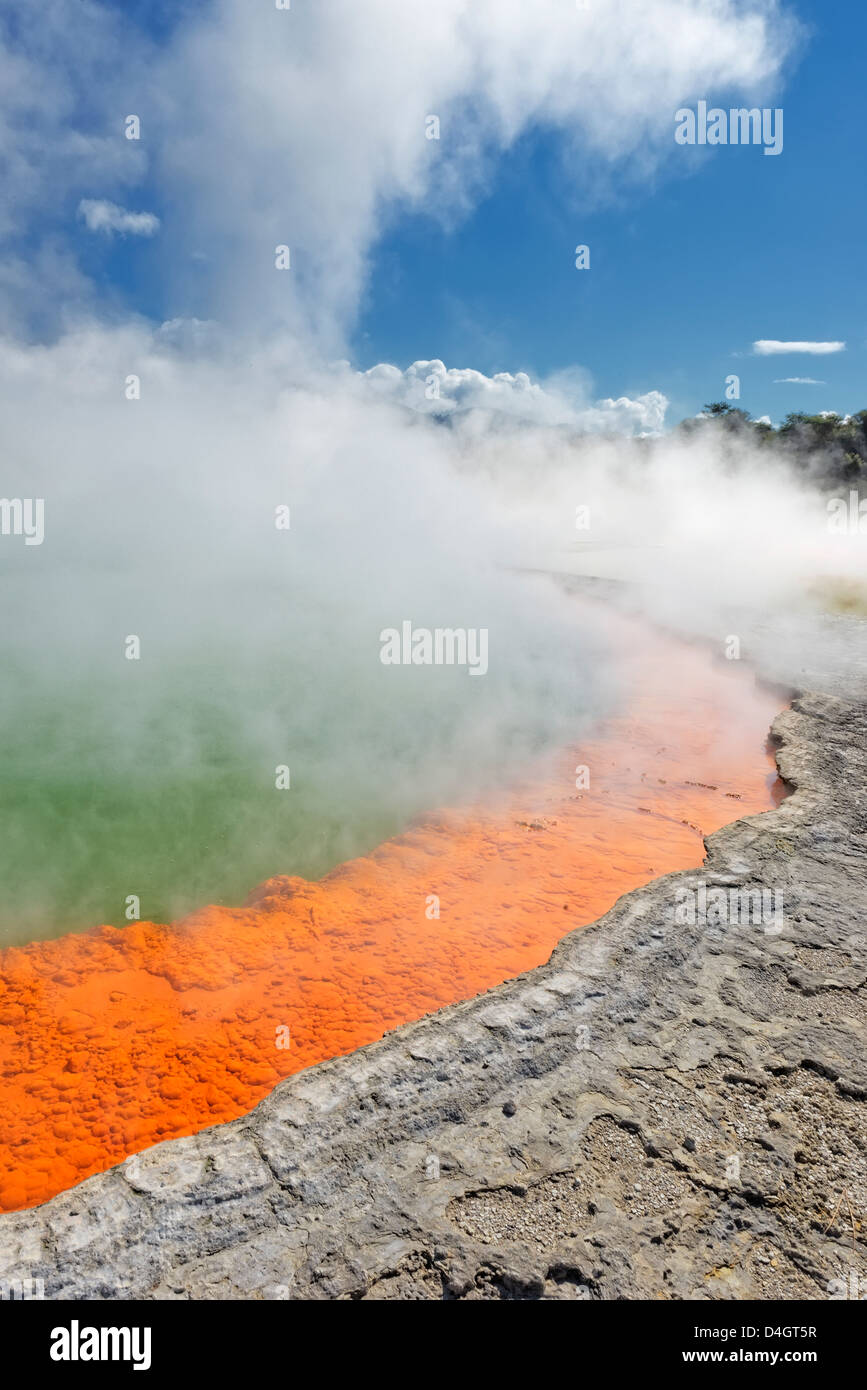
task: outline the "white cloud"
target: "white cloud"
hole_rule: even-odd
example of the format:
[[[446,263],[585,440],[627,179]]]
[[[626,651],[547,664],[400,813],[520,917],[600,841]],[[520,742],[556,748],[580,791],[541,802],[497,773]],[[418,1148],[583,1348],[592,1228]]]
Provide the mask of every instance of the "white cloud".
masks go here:
[[[808,377],[788,377],[790,378],[775,379],[773,384],[798,384],[823,385],[828,384],[824,381]]]
[[[643,435],[658,433],[662,430],[669,400],[661,393],[655,390],[632,399],[624,396],[600,400],[593,409],[584,412],[585,428],[613,429],[620,433]]]
[[[526,373],[499,373],[490,377],[472,369],[447,369],[441,359],[419,360],[403,372],[393,365],[380,364],[359,375],[375,394],[422,413],[441,417],[469,411],[483,411],[540,426],[566,426],[582,432],[613,433],[629,435],[659,433],[663,428],[668,401],[663,394],[655,390],[632,399],[624,396],[589,402],[579,374],[555,378],[546,384],[534,383]]]
[[[78,206],[78,213],[90,231],[103,233],[110,236],[115,233],[149,237],[154,235],[160,227],[160,219],[154,214],[146,212],[131,212],[108,200],[82,199]]]
[[[845,342],[837,341],[822,342],[816,341],[800,341],[758,340],[753,343],[753,351],[758,355],[776,355],[790,353],[797,353],[819,355],[826,355],[844,351],[846,347]]]
[[[650,176],[662,161],[680,159],[673,138],[673,113],[689,93],[710,92],[753,100],[772,94],[799,34],[797,23],[773,0],[620,0],[582,9],[560,0],[439,0],[433,5],[408,5],[405,0],[333,0],[281,10],[243,0],[217,0],[191,11],[159,48],[97,4],[16,9],[16,51],[0,56],[0,154],[10,157],[6,202],[25,216],[10,233],[38,233],[47,212],[96,183],[117,200],[146,175],[176,214],[160,248],[169,304],[175,287],[189,303],[191,255],[197,251],[194,312],[259,330],[294,328],[335,356],[359,306],[372,247],[393,213],[410,206],[451,220],[471,207],[495,157],[533,127],[557,131],[570,161],[570,182],[584,195],[614,174]],[[125,140],[122,119],[131,109],[142,117],[142,141]],[[274,267],[274,247],[290,244],[293,270],[279,277]],[[441,140],[425,139],[425,120],[432,113],[441,119]]]

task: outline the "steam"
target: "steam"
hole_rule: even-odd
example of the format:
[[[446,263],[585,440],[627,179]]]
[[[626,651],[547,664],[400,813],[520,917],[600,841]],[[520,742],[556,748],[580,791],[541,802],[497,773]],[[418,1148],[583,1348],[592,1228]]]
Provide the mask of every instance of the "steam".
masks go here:
[[[240,360],[220,334],[200,334],[198,349],[176,324],[168,333],[91,327],[40,350],[6,343],[0,354],[0,406],[8,422],[6,494],[44,499],[44,541],[35,547],[13,533],[2,537],[5,679],[0,713],[6,762],[3,848],[4,930],[8,940],[105,919],[122,922],[129,895],[139,898],[142,915],[161,920],[215,899],[238,903],[260,879],[281,871],[314,876],[371,847],[422,811],[497,795],[532,760],[574,743],[627,696],[616,680],[616,635],[587,620],[550,572],[628,580],[634,603],[651,616],[723,638],[732,603],[783,615],[804,599],[806,577],[854,566],[856,550],[828,532],[825,502],[744,445],[701,440],[596,438],[536,421],[540,394],[530,390],[531,418],[470,406],[442,419],[372,392],[369,378],[345,367],[288,369],[277,346]],[[418,629],[487,632],[484,678],[450,665],[383,665],[381,634],[410,622]],[[290,787],[280,790],[276,771],[290,768]]]
[[[7,428],[1,489],[8,500],[43,502],[44,540],[33,546],[11,526],[0,538],[4,680],[0,701],[5,768],[0,845],[0,941],[123,917],[131,896],[156,921],[209,901],[236,901],[273,872],[315,875],[379,842],[420,811],[496,794],[528,760],[575,741],[621,698],[604,626],[586,620],[549,570],[628,578],[649,613],[701,620],[724,599],[786,605],[809,568],[826,564],[822,504],[742,449],[736,459],[710,443],[610,437],[660,434],[667,404],[661,392],[597,401],[580,368],[543,384],[518,371],[487,379],[465,362],[356,370],[345,361],[376,240],[401,211],[425,208],[455,226],[484,187],[493,160],[533,127],[556,130],[582,200],[607,196],[611,181],[649,178],[673,156],[672,113],[698,92],[756,100],[772,95],[798,42],[798,27],[773,0],[618,0],[584,9],[556,0],[446,0],[415,6],[400,0],[299,0],[287,11],[230,0],[186,8],[158,41],[134,33],[127,18],[101,4],[7,12],[0,0],[0,136],[9,206],[0,284],[0,405]],[[487,632],[486,673],[473,681],[459,667],[382,664],[380,633],[405,625]],[[161,328],[134,315],[119,288],[100,293],[108,249],[130,258]],[[275,248],[285,247],[291,270],[276,270]],[[589,530],[575,531],[577,508],[588,508]],[[440,139],[424,138],[435,115]]]
[[[22,536],[3,536],[6,677],[2,714],[7,763],[4,850],[6,930],[40,931],[95,915],[121,921],[128,895],[139,896],[143,916],[166,917],[213,899],[242,900],[258,880],[278,871],[313,875],[368,849],[420,811],[461,801],[509,781],[528,757],[577,735],[603,701],[604,663],[594,641],[583,640],[571,604],[552,584],[508,572],[484,487],[451,468],[449,438],[413,415],[370,398],[358,379],[344,373],[287,377],[279,352],[263,353],[247,364],[179,353],[140,329],[84,331],[46,351],[7,346],[2,355],[3,407],[10,421],[8,494],[44,498],[44,542],[30,549]],[[451,666],[383,666],[380,633],[408,621],[421,628],[486,629],[490,643],[489,667],[480,681]],[[126,367],[135,367],[141,398],[126,399]],[[291,788],[278,790],[276,773],[288,766]]]

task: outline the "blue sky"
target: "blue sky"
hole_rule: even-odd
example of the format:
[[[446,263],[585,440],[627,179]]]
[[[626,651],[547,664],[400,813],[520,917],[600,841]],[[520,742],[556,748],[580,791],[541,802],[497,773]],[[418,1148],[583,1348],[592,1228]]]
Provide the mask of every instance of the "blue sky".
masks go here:
[[[545,125],[546,75],[535,92],[521,93],[514,55],[539,41],[540,26],[522,5],[472,6],[464,72],[447,98],[441,139],[422,151],[433,164],[455,158],[454,112],[474,97],[494,28],[514,93],[491,81],[482,96],[501,108],[482,136],[489,154],[461,191],[468,211],[442,221],[436,184],[426,187],[414,213],[394,211],[418,183],[418,151],[408,163],[399,128],[411,106],[415,82],[438,94],[448,87],[463,0],[446,0],[456,26],[439,51],[434,30],[395,32],[394,0],[371,0],[367,12],[343,0],[293,0],[291,15],[204,0],[112,0],[92,12],[119,21],[79,36],[72,7],[67,38],[103,55],[78,75],[77,113],[86,135],[65,154],[70,56],[36,35],[28,40],[48,67],[30,82],[59,90],[53,120],[41,133],[50,194],[23,215],[11,251],[36,265],[31,318],[36,335],[49,336],[56,303],[78,293],[72,274],[54,291],[33,248],[46,233],[70,252],[105,317],[222,318],[233,290],[263,328],[275,297],[269,271],[255,283],[250,261],[286,230],[296,236],[296,284],[312,286],[307,319],[335,322],[355,367],[429,359],[486,373],[527,371],[535,381],[579,367],[588,399],[665,393],[669,425],[723,395],[728,374],[740,375],[742,407],[778,421],[792,409],[852,411],[867,406],[864,253],[867,194],[864,176],[863,55],[867,48],[867,10],[860,0],[796,0],[781,7],[801,20],[805,30],[769,101],[784,110],[784,149],[774,158],[755,147],[683,148],[657,124],[651,172],[635,177],[636,151],[620,133],[600,191],[600,161],[582,157],[581,131],[594,116],[595,56],[582,68],[579,42],[563,71],[548,52],[554,118]],[[700,27],[667,47],[659,38],[662,8],[628,0],[637,25],[656,7],[642,52],[624,48],[630,72],[608,53],[600,103],[615,128],[624,112],[610,85],[637,86],[631,119],[641,120],[646,90],[667,122],[668,93],[703,64]],[[728,106],[752,78],[771,81],[783,34],[773,0],[743,0],[768,20],[754,69],[737,55],[742,33],[734,0],[722,0],[718,32],[720,91],[702,82],[682,100]],[[159,236],[106,236],[85,228],[75,214],[81,197],[111,200],[162,219]],[[846,341],[842,354],[760,356],[750,352],[754,339]],[[145,109],[146,139],[139,148],[117,137],[117,111]],[[21,14],[10,0],[0,0],[8,33],[26,49]],[[502,150],[490,134],[521,102],[514,140]],[[564,24],[561,0],[540,0],[550,26]],[[286,68],[264,72],[276,42],[286,42]],[[591,246],[590,271],[574,269],[576,244]],[[392,89],[384,80],[403,62],[416,70]],[[695,14],[708,0],[665,0]],[[778,385],[786,377],[818,378],[822,385]],[[359,261],[331,298],[346,262]],[[365,78],[352,90],[355,55]]]
[[[576,363],[589,369],[600,397],[661,389],[671,400],[670,421],[723,396],[726,375],[741,375],[741,407],[778,421],[790,410],[853,410],[867,407],[867,278],[864,273],[867,188],[863,93],[867,8],[860,0],[836,0],[836,4],[801,3],[793,9],[808,24],[808,42],[778,101],[784,110],[785,149],[778,157],[764,156],[759,148],[721,147],[704,154],[679,148],[652,187],[632,190],[608,206],[581,206],[580,190],[564,177],[556,138],[533,132],[499,160],[488,195],[469,219],[447,234],[426,216],[405,217],[380,244],[355,346],[363,366],[386,359],[402,366],[417,357],[440,357],[450,366],[473,366],[486,373],[524,369],[541,376]],[[847,352],[822,358],[803,354],[763,357],[749,354],[753,340],[845,340]],[[571,248],[581,241],[591,247],[591,271],[576,272]],[[824,386],[777,385],[775,378],[816,377]]]

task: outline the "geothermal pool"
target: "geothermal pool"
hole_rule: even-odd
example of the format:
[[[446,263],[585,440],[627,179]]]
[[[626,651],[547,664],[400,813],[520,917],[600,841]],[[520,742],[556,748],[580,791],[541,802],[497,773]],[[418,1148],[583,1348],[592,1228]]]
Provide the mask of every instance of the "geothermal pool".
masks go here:
[[[509,790],[480,806],[437,810],[367,856],[343,864],[318,881],[278,875],[254,890],[242,908],[206,906],[172,925],[103,926],[0,951],[0,1211],[32,1206],[143,1148],[242,1115],[289,1074],[379,1038],[384,1031],[450,1003],[476,994],[545,961],[563,934],[597,919],[623,894],[655,877],[703,862],[702,836],[741,816],[768,810],[783,795],[766,739],[781,698],[756,684],[750,670],[658,633],[637,638],[633,627],[619,676],[628,696],[615,714],[575,745],[519,769]]]

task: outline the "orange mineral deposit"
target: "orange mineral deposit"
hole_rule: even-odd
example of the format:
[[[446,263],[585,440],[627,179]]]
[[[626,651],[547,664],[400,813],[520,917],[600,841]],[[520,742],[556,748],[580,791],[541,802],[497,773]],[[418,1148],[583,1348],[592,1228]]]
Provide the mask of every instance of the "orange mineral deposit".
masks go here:
[[[736,664],[716,663],[701,649],[658,636],[633,646],[621,674],[626,696],[592,736],[522,771],[522,781],[492,802],[431,815],[362,859],[344,864],[316,883],[280,875],[263,884],[239,909],[206,907],[176,924],[97,928],[0,952],[0,1210],[30,1207],[149,1145],[242,1115],[287,1075],[376,1039],[388,1029],[495,985],[544,961],[564,933],[598,919],[622,894],[662,874],[703,862],[703,835],[739,817],[769,809],[780,792],[765,740],[781,701]]]

